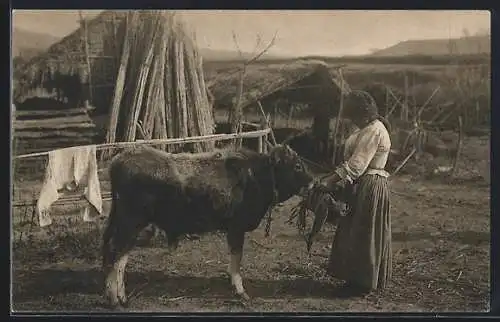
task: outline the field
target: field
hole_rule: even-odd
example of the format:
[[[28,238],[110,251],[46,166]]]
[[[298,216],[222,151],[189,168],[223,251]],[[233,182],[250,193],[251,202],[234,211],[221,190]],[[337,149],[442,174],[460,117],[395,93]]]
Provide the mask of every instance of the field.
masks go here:
[[[311,257],[307,255],[305,244],[294,227],[286,224],[291,208],[298,200],[294,198],[275,208],[270,238],[264,236],[264,223],[255,231],[247,235],[243,263],[243,277],[248,293],[254,298],[251,305],[244,305],[235,299],[226,270],[229,261],[224,236],[217,234],[202,236],[199,240],[183,241],[175,253],[162,246],[163,240],[159,237],[138,246],[130,257],[126,277],[126,286],[131,302],[128,311],[191,312],[329,311],[336,312],[385,312],[402,311],[409,312],[484,311],[489,309],[490,286],[490,140],[489,136],[465,137],[463,153],[454,179],[431,178],[409,172],[391,178],[394,275],[389,288],[364,297],[346,297],[337,290],[341,282],[325,275],[324,269],[335,230],[333,226],[325,226],[313,247]],[[107,310],[102,304],[103,277],[100,271],[99,246],[104,220],[94,223],[85,223],[77,216],[78,204],[54,208],[54,225],[43,229],[32,225],[32,209],[15,208],[13,215],[13,290],[13,310],[18,311],[83,311],[103,312]],[[41,181],[25,174],[14,178],[15,200],[31,199],[34,192],[39,192]],[[108,183],[103,176],[103,190],[108,191]],[[305,126],[298,119],[292,126]],[[105,202],[105,214],[109,208],[109,202]]]

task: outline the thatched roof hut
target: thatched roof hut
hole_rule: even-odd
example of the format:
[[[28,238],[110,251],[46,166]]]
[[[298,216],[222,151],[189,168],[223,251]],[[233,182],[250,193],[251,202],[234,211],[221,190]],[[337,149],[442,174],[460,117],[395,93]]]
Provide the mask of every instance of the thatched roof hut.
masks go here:
[[[336,68],[329,67],[326,63],[316,60],[299,60],[283,64],[255,64],[246,66],[243,84],[243,92],[240,102],[241,108],[248,111],[258,106],[257,102],[260,102],[265,112],[275,116],[280,104],[284,102],[285,108],[290,107],[297,103],[309,106],[306,110],[313,118],[312,132],[315,142],[318,146],[319,153],[328,153],[331,119],[338,114],[341,94],[346,94],[350,93],[350,88]],[[222,109],[230,109],[238,101],[238,86],[240,85],[241,73],[236,70],[217,74],[206,82],[215,99],[215,108]],[[294,109],[288,109],[289,114]]]
[[[243,86],[243,95],[240,103],[242,108],[246,108],[260,100],[265,109],[275,101],[282,98],[294,103],[313,104],[319,100],[324,101],[332,100],[338,102],[342,90],[347,94],[350,90],[348,84],[342,81],[337,71],[330,68],[326,63],[316,60],[299,60],[283,64],[254,64],[246,67]],[[215,107],[224,109],[233,106],[238,98],[237,96],[240,77],[239,68],[215,75],[206,81],[215,99]],[[338,105],[334,103],[332,113],[337,111]]]
[[[126,11],[115,11],[107,10],[92,19],[81,21],[81,27],[70,34],[57,43],[49,47],[47,51],[35,57],[14,71],[14,76],[16,83],[14,90],[14,97],[16,101],[21,102],[37,93],[42,89],[49,94],[54,90],[61,90],[68,100],[72,102],[72,96],[77,96],[83,93],[86,99],[92,98],[92,104],[100,110],[106,109],[109,105],[110,96],[113,90],[120,50],[119,34],[123,32],[123,21],[126,16]],[[92,86],[89,94],[89,80]]]

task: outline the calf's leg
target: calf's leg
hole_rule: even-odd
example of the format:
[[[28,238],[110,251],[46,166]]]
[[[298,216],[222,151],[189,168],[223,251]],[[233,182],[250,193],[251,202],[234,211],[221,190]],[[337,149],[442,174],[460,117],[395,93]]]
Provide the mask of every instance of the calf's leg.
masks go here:
[[[230,254],[230,262],[228,270],[231,278],[231,283],[234,287],[237,295],[241,297],[246,300],[250,300],[250,298],[243,287],[243,283],[240,270],[243,251],[243,247],[244,243],[245,233],[241,231],[237,231],[229,230],[227,234],[227,240],[229,248]]]
[[[141,219],[137,217],[136,213],[124,212],[120,213],[116,211],[116,205],[112,205],[112,211],[110,215],[108,225],[104,234],[103,253],[103,269],[105,276],[105,297],[109,304],[113,307],[120,305],[127,305],[127,300],[125,290],[124,275],[129,253],[135,244],[138,233],[147,225]]]

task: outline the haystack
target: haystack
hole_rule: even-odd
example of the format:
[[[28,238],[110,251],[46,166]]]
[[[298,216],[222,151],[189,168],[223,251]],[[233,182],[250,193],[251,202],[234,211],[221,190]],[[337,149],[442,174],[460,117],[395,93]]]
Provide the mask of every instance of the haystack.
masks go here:
[[[212,116],[212,109],[205,86],[201,58],[198,54],[193,40],[187,36],[181,23],[175,19],[174,14],[165,14],[160,11],[137,12],[133,11],[128,13],[125,23],[121,56],[112,103],[109,126],[106,140],[109,144],[118,141],[135,141],[140,133],[142,139],[160,139],[208,135],[214,132],[214,122]],[[193,152],[200,152],[213,149],[213,142],[193,143]],[[173,148],[167,146],[167,151]]]

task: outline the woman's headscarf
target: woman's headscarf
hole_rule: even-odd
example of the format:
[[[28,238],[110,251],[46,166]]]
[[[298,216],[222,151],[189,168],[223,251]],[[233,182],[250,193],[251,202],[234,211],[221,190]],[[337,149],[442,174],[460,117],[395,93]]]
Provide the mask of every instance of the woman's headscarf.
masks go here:
[[[351,119],[365,119],[371,121],[377,119],[381,121],[387,129],[390,132],[390,125],[388,121],[383,117],[378,114],[378,108],[374,100],[371,95],[364,91],[358,90],[352,90],[350,94],[347,96],[343,113],[343,117]]]

